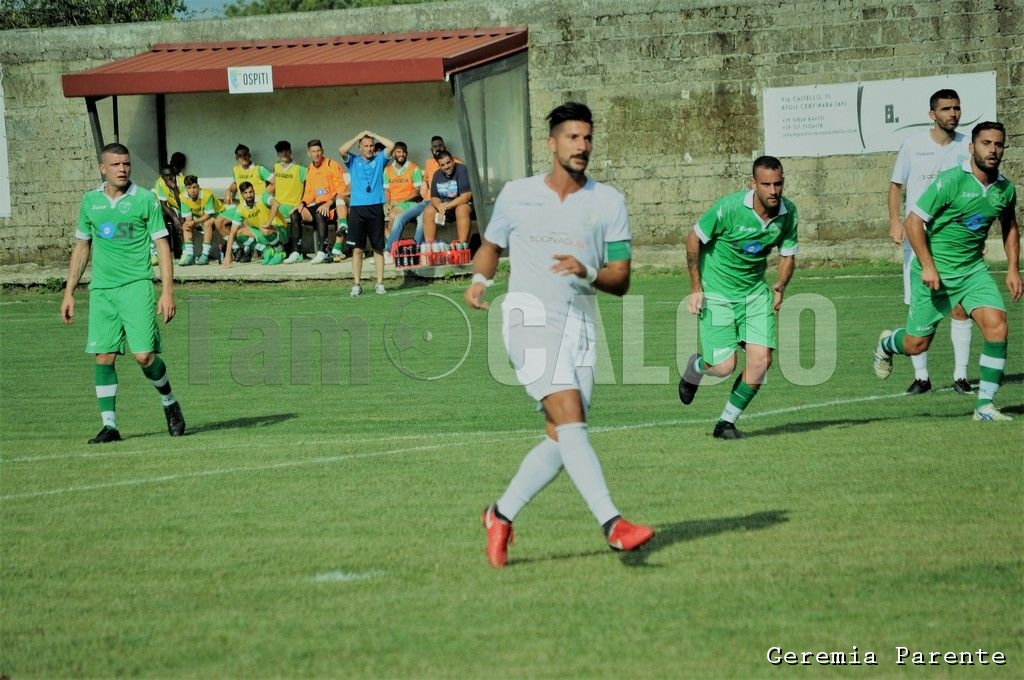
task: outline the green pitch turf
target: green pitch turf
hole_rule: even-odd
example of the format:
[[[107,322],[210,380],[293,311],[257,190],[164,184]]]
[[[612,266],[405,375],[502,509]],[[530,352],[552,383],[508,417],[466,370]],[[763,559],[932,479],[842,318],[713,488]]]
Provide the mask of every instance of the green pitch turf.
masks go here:
[[[613,554],[565,474],[519,515],[509,568],[494,572],[485,561],[479,511],[500,494],[526,451],[540,439],[542,420],[521,388],[507,383],[499,334],[486,313],[464,310],[461,281],[406,288],[353,300],[341,284],[177,286],[178,317],[165,330],[165,358],[188,423],[188,436],[169,439],[157,395],[130,359],[119,360],[118,418],[125,441],[96,448],[85,443],[99,428],[90,357],[84,354],[86,293],[79,292],[78,321],[69,329],[58,322],[59,293],[6,291],[0,299],[0,386],[3,444],[0,460],[0,675],[12,677],[685,677],[689,678],[1022,676],[1024,353],[1022,304],[1010,304],[1010,359],[997,403],[1015,423],[971,422],[973,400],[952,393],[948,324],[941,325],[930,359],[936,391],[916,398],[900,396],[913,377],[909,360],[898,357],[892,379],[877,381],[869,361],[879,330],[901,324],[905,313],[896,269],[799,270],[789,293],[794,310],[767,384],[738,423],[749,439],[722,443],[709,435],[731,384],[703,385],[689,408],[677,401],[677,362],[693,352],[693,318],[679,309],[683,278],[638,274],[628,300],[600,299],[607,355],[591,414],[591,432],[616,502],[627,518],[657,527],[650,547],[634,554]],[[1001,652],[1007,661],[999,666],[897,665],[897,646],[913,652]],[[774,646],[786,652],[830,652],[879,664],[840,667],[772,665],[766,657]],[[969,377],[976,381],[980,333],[976,332]]]

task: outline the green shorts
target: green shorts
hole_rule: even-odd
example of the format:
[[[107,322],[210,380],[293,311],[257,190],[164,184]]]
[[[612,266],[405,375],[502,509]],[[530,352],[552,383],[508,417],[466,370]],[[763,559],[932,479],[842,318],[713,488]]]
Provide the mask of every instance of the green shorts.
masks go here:
[[[275,227],[275,233],[269,236],[263,233],[259,228],[249,226],[249,230],[254,234],[254,238],[256,242],[264,245],[273,247],[288,242],[288,230],[281,227]]]
[[[743,302],[730,302],[705,295],[704,305],[699,314],[700,342],[703,360],[710,365],[717,364],[729,358],[741,344],[751,344],[765,346],[773,349],[777,348],[777,339],[776,321],[773,309],[774,296],[766,286],[763,291],[752,294]]]
[[[933,291],[922,282],[919,269],[911,274],[911,299],[906,326],[907,334],[917,337],[927,337],[933,335],[940,320],[949,314],[956,304],[960,303],[968,314],[979,307],[987,307],[1005,311],[1005,305],[996,283],[986,268],[981,268],[962,277],[941,279],[939,290]]]
[[[85,351],[92,354],[116,353],[124,354],[126,340],[132,353],[161,352],[161,342],[156,313],[156,304],[153,281],[141,280],[115,288],[90,290],[87,345]]]

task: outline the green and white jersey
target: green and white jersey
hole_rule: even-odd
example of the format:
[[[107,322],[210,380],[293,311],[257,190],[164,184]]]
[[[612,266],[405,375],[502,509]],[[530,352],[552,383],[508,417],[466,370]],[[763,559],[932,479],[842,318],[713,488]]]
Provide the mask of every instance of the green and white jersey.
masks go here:
[[[253,228],[258,228],[265,224],[269,219],[271,211],[271,195],[265,192],[258,196],[251,207],[246,204],[244,200],[238,202],[224,212],[223,216],[231,220],[232,224],[238,226],[245,226]],[[273,226],[284,227],[284,220],[280,212],[273,222]]]
[[[154,193],[133,183],[124,194],[113,200],[105,192],[106,182],[97,189],[87,192],[82,199],[75,238],[92,242],[92,278],[88,288],[93,289],[114,288],[145,279],[151,279],[153,274],[150,262],[150,242],[168,236],[159,203]]]
[[[753,209],[754,191],[750,190],[727,195],[718,200],[697,222],[694,229],[702,244],[699,265],[704,294],[723,300],[740,302],[767,286],[764,275],[770,250],[777,246],[781,256],[792,256],[798,252],[798,217],[795,205],[785,197],[781,199],[778,214],[765,223]]]
[[[983,256],[988,231],[994,221],[1001,217],[1012,218],[1016,208],[1015,186],[1001,174],[995,182],[986,187],[974,176],[969,159],[962,166],[943,171],[926,190],[912,210],[924,221],[928,247],[941,278],[961,277],[986,267]],[[918,274],[922,271],[920,262],[915,258],[911,270]]]

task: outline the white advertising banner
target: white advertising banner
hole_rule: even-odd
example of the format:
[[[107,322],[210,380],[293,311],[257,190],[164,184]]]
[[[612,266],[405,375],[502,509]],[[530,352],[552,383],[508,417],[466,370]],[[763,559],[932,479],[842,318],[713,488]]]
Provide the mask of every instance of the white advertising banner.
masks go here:
[[[996,120],[996,72],[978,73],[840,84],[769,88],[764,91],[763,113],[765,136],[765,153],[779,157],[824,156],[896,151],[906,136],[933,124],[929,116],[929,98],[937,90],[947,88],[955,89],[961,98],[962,114],[958,129],[969,134],[973,125],[986,120]]]
[[[229,94],[268,93],[273,92],[273,74],[271,65],[261,66],[227,67],[228,76]]]

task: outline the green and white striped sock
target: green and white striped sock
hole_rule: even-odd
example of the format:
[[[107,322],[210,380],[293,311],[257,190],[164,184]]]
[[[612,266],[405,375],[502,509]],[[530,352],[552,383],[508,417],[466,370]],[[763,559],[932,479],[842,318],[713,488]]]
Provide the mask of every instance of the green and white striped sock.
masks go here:
[[[759,387],[752,387],[745,383],[741,372],[734,384],[728,400],[720,416],[720,420],[732,423],[735,423],[738,418],[757,394]]]
[[[176,402],[168,378],[166,365],[159,356],[156,356],[153,362],[147,367],[142,368],[143,373],[148,380],[156,389],[161,397],[162,405],[166,407]]]
[[[1003,378],[1007,353],[1007,342],[993,342],[985,341],[979,360],[980,368],[980,378],[976,409],[992,403]]]
[[[115,429],[117,428],[116,415],[116,398],[118,386],[116,370],[114,364],[104,364],[96,363],[95,368],[95,391],[103,426]]]

